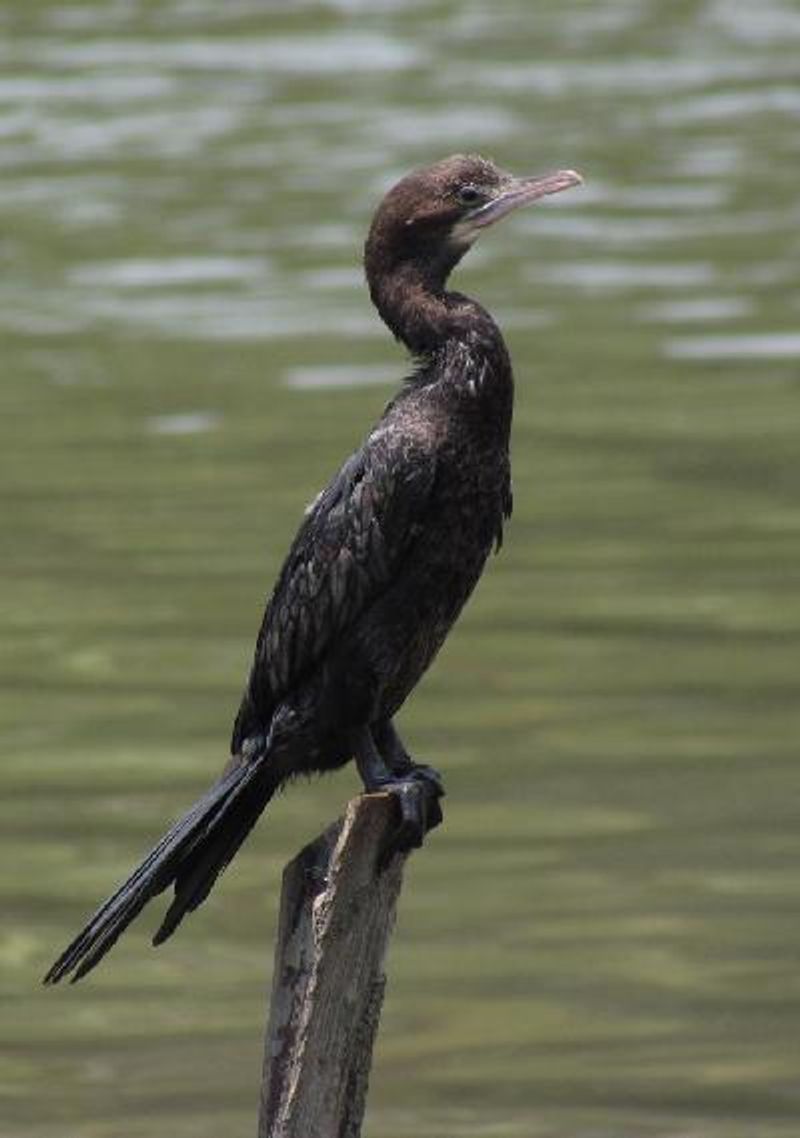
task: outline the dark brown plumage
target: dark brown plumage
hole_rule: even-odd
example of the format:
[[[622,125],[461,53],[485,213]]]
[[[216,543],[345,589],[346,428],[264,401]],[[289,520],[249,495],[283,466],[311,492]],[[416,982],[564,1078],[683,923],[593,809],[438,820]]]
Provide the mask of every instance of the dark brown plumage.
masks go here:
[[[354,756],[367,789],[383,787],[398,795],[400,821],[387,855],[420,844],[426,831],[441,820],[439,775],[410,759],[391,721],[435,655],[473,589],[512,509],[508,447],[513,397],[512,369],[503,337],[489,314],[474,300],[445,288],[447,277],[481,231],[518,206],[579,182],[571,170],[537,179],[515,179],[481,157],[457,155],[403,178],[385,197],[373,220],[364,253],[371,296],[384,322],[415,356],[416,368],[364,442],[311,505],[293,543],[266,610],[248,683],[233,730],[232,756],[220,781],[171,829],[132,876],[97,913],[49,971],[45,982],[55,982],[71,972],[76,980],[96,965],[147,901],[173,883],[175,896],[154,942],[160,943],[207,895],[219,873],[233,857],[277,787],[295,775],[339,767]]]

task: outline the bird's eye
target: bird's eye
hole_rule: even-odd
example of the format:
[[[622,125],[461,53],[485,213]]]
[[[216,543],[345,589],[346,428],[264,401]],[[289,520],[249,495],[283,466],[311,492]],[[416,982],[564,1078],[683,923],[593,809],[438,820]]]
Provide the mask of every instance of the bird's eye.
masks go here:
[[[458,201],[465,205],[474,205],[479,203],[483,199],[483,195],[477,187],[472,185],[460,186],[457,192]]]

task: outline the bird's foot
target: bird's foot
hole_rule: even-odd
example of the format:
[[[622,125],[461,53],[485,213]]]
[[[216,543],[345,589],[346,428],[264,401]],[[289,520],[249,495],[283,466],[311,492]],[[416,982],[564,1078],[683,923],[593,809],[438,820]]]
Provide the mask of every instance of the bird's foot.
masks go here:
[[[380,854],[379,865],[381,869],[386,868],[395,855],[406,853],[421,846],[427,833],[442,822],[443,816],[440,800],[445,794],[439,773],[427,766],[414,764],[406,774],[383,781],[375,789],[393,795],[398,805],[400,818],[398,826],[385,838]]]
[[[408,770],[403,772],[404,776],[419,781],[427,782],[437,788],[439,797],[443,797],[445,794],[442,777],[439,771],[429,765],[412,762]]]

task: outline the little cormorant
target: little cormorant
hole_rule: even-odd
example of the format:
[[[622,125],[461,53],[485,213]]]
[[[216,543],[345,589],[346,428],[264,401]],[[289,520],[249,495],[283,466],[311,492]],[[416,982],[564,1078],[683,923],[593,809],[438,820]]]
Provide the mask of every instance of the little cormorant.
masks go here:
[[[269,600],[257,641],[252,668],[233,731],[231,757],[219,781],[166,834],[118,891],[102,906],[48,972],[44,982],[55,983],[71,972],[76,981],[96,965],[147,902],[172,884],[175,896],[153,941],[160,944],[203,901],[279,786],[298,774],[337,768],[354,757],[366,790],[385,789],[397,795],[399,823],[386,856],[420,844],[426,831],[441,822],[441,780],[433,769],[413,762],[396,732],[392,719],[430,664],[473,589],[511,511],[509,443],[513,395],[512,368],[496,322],[478,302],[445,287],[448,276],[481,231],[520,206],[580,183],[579,175],[567,170],[537,178],[515,178],[478,156],[455,155],[406,176],[386,194],[372,222],[364,253],[370,294],[384,322],[415,358],[415,369],[368,436],[309,508]]]

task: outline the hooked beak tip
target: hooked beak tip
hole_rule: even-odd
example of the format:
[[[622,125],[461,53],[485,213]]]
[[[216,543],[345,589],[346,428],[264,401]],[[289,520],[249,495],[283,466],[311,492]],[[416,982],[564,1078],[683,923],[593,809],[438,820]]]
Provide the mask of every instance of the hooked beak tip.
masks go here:
[[[571,169],[566,169],[542,176],[521,179],[519,194],[526,201],[535,200],[539,197],[548,195],[583,184],[584,180],[581,174]]]

